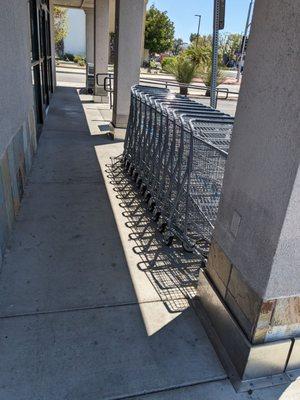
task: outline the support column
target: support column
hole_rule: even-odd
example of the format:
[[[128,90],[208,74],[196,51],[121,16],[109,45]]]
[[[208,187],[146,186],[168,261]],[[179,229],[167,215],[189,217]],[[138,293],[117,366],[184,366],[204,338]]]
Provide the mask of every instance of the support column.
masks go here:
[[[100,86],[97,85],[96,80],[96,74],[100,73],[103,74],[107,74],[108,70],[109,52],[109,10],[110,0],[95,0],[95,67],[95,79],[94,100],[95,102],[106,103],[108,102],[108,96],[103,87],[104,81],[105,76],[99,78],[98,83],[99,81]]]
[[[141,56],[140,65],[143,66],[144,59],[145,43],[145,28],[146,18],[147,6],[148,0],[144,0],[143,20],[142,31],[141,49]]]
[[[128,120],[130,103],[130,94],[131,86],[139,82],[141,55],[141,48],[143,34],[144,0],[116,0],[116,57],[115,68],[114,91],[114,100],[112,126],[112,131],[115,138],[124,138]]]
[[[86,15],[86,60],[87,64],[90,63],[94,64],[94,9],[92,8],[90,9],[86,9],[84,10]]]
[[[55,49],[54,30],[54,24],[53,5],[53,0],[50,0],[49,4],[50,22],[50,41],[52,61],[52,74],[53,90],[55,89],[56,85],[56,68],[55,53]]]
[[[273,0],[271,7],[268,0],[256,1],[251,33],[247,49],[247,57],[230,150],[226,168],[217,222],[205,272],[200,274],[198,293],[200,309],[207,315],[206,323],[212,324],[217,338],[216,343],[222,344],[240,379],[244,380],[283,373],[286,367],[290,368],[289,359],[293,360],[293,368],[300,368],[299,338],[300,334],[300,176],[299,94],[298,73],[300,67],[299,56],[299,28],[300,2]]]

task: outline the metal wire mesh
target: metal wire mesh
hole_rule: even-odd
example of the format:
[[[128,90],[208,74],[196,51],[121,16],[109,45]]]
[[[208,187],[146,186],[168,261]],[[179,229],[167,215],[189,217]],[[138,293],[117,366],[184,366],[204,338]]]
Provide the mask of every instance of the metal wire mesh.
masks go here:
[[[123,161],[124,168],[136,182],[153,216],[158,223],[158,228],[163,231],[166,243],[170,244],[175,236],[179,238],[186,250],[206,253],[210,242],[216,218],[221,191],[226,159],[230,143],[233,122],[233,118],[226,114],[191,100],[186,97],[172,94],[166,89],[137,85],[132,88],[130,113],[124,146]]]

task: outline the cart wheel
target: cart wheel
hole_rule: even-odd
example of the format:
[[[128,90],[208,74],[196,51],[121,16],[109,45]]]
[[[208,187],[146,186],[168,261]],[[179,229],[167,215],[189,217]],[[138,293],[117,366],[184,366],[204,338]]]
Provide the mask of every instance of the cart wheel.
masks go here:
[[[164,242],[167,246],[171,246],[173,242],[174,238],[174,237],[171,232],[168,231],[164,233],[163,238]]]
[[[185,252],[189,253],[193,253],[194,251],[195,245],[191,245],[186,242],[182,241],[182,246]]]
[[[126,169],[127,173],[130,167],[130,161],[126,160],[125,167],[125,171]]]
[[[123,156],[120,160],[120,164],[123,168],[124,167],[126,162],[126,158],[124,157]]]
[[[165,230],[167,226],[167,224],[161,217],[158,221],[157,227],[158,227],[159,232],[163,233]]]
[[[142,197],[145,193],[147,188],[147,186],[146,185],[142,183],[140,187],[140,193]]]
[[[134,168],[131,164],[128,170],[128,174],[131,176],[132,176],[134,171]]]
[[[151,212],[154,210],[155,206],[155,202],[153,199],[149,201],[148,206],[148,211]]]
[[[149,191],[145,191],[144,198],[144,200],[147,204],[148,202],[149,201],[151,197],[151,193]]]
[[[142,184],[142,178],[140,177],[139,176],[136,182],[137,188],[140,188]]]
[[[138,178],[138,173],[135,169],[132,175],[133,182],[134,180],[136,182]]]
[[[161,212],[160,214],[160,212],[158,208],[159,207],[154,207],[152,214],[152,218],[151,216],[152,221],[157,222],[159,220]]]

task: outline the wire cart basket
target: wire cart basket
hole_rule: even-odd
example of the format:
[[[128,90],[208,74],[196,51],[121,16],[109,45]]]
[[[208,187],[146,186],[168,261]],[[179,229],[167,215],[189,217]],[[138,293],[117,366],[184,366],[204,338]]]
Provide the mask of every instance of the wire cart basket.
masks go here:
[[[137,85],[131,89],[131,102],[129,119],[121,161],[126,171],[132,178],[147,204],[148,209],[152,214],[152,219],[157,222],[158,229],[163,233],[166,244],[171,245],[175,237],[179,239],[186,251],[193,251],[206,256],[208,251],[216,219],[222,187],[223,178],[230,142],[234,119],[228,115],[183,96],[172,94],[168,89]]]

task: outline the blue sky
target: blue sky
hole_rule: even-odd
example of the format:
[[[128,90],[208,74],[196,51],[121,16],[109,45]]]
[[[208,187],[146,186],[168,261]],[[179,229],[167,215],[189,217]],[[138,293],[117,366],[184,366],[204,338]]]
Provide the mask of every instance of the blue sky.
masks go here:
[[[198,14],[202,15],[200,34],[207,34],[212,33],[213,0],[149,0],[148,4],[149,6],[153,4],[162,11],[167,11],[170,18],[175,24],[175,36],[180,37],[186,42],[188,42],[190,33],[197,32],[198,19],[193,15]],[[240,33],[244,31],[247,14],[250,0],[226,0],[226,8],[225,27],[223,32]]]

